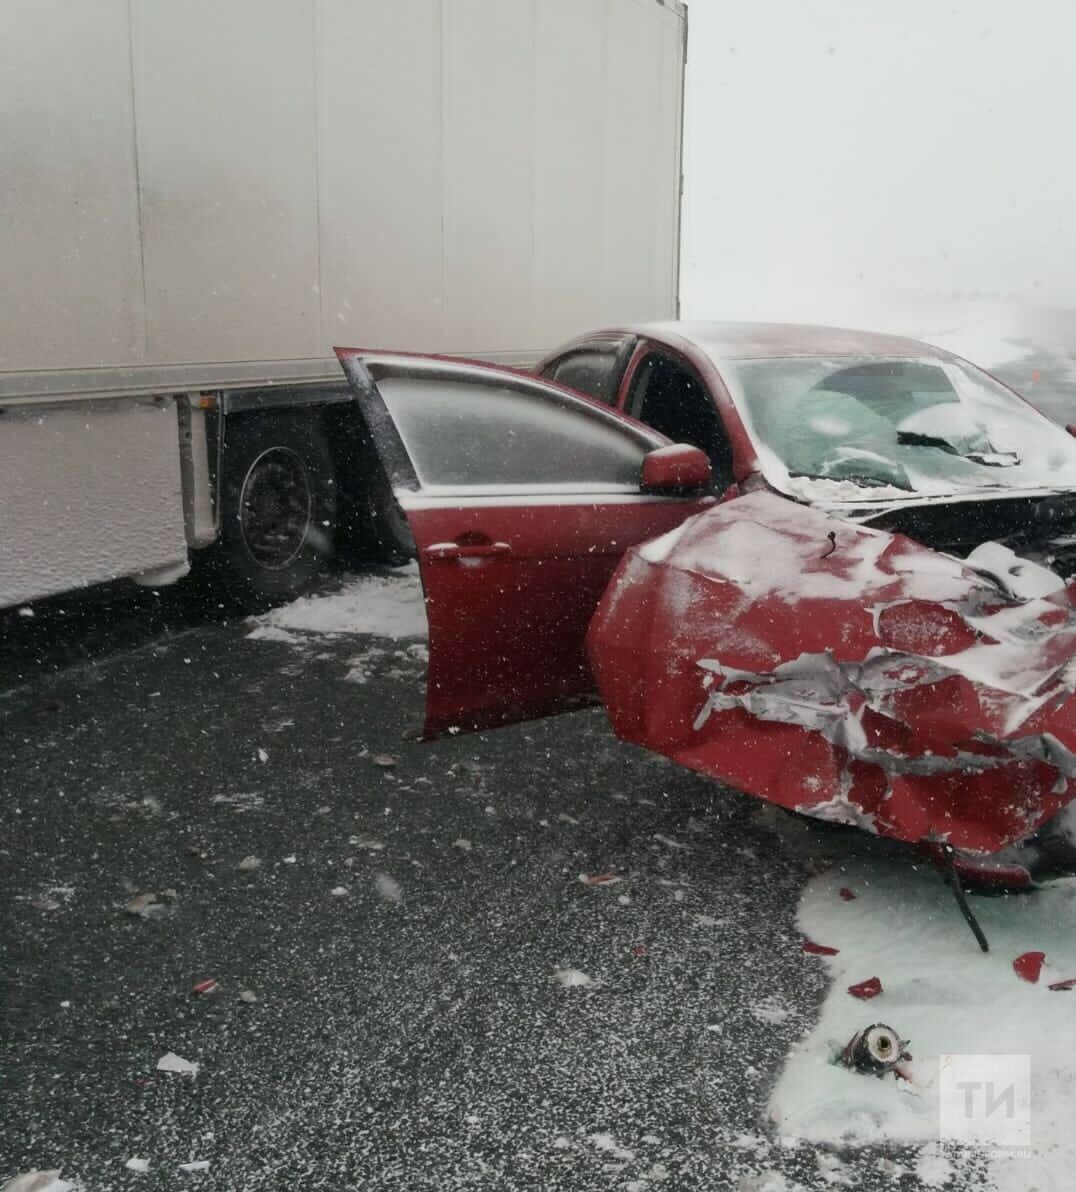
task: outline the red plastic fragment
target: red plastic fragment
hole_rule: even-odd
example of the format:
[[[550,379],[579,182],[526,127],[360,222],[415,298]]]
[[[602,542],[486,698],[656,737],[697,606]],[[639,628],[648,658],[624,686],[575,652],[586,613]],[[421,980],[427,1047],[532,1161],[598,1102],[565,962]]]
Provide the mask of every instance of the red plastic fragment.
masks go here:
[[[212,993],[216,991],[218,983],[216,979],[210,978],[194,985],[192,989],[192,995],[203,995]]]
[[[849,901],[856,900],[856,895],[849,887],[842,887],[839,891],[839,896],[844,901]]]
[[[862,1000],[869,1000],[881,994],[883,989],[880,979],[876,977],[872,977],[848,987],[849,994]]]
[[[1070,990],[1076,988],[1076,978],[1071,978],[1052,983],[1048,985],[1048,990],[1059,991]]]
[[[632,946],[631,951],[632,955],[637,958],[645,957],[647,953],[646,947],[642,945],[637,944]]]
[[[1018,976],[1028,982],[1033,984],[1038,982],[1042,966],[1045,959],[1045,953],[1040,951],[1030,951],[1022,954],[1013,961],[1013,967]]]
[[[832,947],[816,943],[808,939],[804,939],[802,947],[804,952],[816,955],[830,956],[839,954],[839,949]]]

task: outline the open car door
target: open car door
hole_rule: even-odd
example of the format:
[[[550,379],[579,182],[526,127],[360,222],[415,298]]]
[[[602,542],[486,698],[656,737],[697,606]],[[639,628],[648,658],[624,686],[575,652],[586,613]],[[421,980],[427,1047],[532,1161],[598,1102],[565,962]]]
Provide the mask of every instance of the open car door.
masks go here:
[[[375,451],[414,535],[425,595],[429,629],[429,661],[425,736],[497,725],[570,709],[594,691],[583,648],[589,621],[619,559],[630,546],[662,534],[713,502],[708,461],[696,448],[676,445],[620,414],[549,383],[504,370],[467,362],[337,349]]]

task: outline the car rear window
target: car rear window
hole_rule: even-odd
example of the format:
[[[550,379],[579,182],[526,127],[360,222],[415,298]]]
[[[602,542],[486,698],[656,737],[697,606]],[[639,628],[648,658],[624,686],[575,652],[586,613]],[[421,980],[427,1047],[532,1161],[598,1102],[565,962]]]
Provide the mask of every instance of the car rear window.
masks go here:
[[[561,358],[544,370],[543,375],[561,384],[574,389],[607,404],[613,404],[616,397],[614,370],[617,356],[612,351],[581,350],[573,352]]]

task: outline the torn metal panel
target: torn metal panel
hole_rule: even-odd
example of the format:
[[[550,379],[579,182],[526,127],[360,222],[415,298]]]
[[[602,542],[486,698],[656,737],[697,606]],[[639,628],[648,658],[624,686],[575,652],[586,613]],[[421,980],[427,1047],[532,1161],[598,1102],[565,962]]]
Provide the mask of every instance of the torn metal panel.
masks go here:
[[[1022,565],[1002,548],[983,552],[979,570],[902,537],[846,522],[760,492],[705,512],[662,540],[629,552],[591,623],[587,647],[601,693],[619,735],[784,807],[908,841],[943,840],[961,848],[992,852],[1027,836],[1076,795],[1076,617],[1063,584]],[[1021,601],[986,570],[988,565],[1038,595]]]

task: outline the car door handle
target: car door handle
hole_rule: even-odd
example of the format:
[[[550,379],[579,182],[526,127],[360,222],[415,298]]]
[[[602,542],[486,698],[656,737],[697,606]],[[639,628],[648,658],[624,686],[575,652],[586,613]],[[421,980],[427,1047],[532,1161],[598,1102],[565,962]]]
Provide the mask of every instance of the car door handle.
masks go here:
[[[510,543],[499,542],[468,542],[460,543],[450,542],[433,544],[424,551],[425,558],[435,561],[462,559],[477,559],[508,556],[512,553]]]

